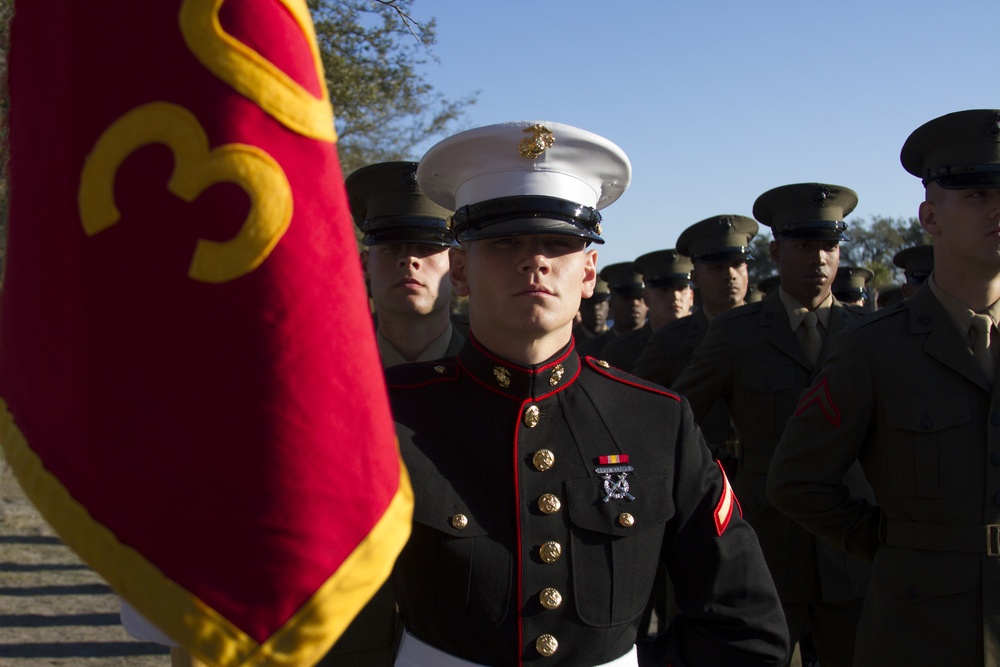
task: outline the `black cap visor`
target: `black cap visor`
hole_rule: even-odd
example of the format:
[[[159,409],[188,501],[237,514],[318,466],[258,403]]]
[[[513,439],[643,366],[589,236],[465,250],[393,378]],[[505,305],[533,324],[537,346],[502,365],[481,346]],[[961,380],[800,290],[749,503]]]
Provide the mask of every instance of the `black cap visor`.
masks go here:
[[[996,188],[1000,187],[1000,164],[981,164],[956,167],[945,166],[930,170],[927,176],[922,180],[925,186],[930,182],[935,182],[944,189],[963,189]]]
[[[715,251],[704,253],[696,257],[692,257],[693,261],[703,264],[726,264],[734,262],[743,262],[748,263],[755,260],[749,248],[739,247],[741,248],[726,248]]]
[[[792,239],[825,240],[833,240],[843,242],[851,241],[844,232],[848,226],[842,221],[820,220],[822,221],[809,221],[789,224],[777,229],[772,227],[772,231],[775,236]]]
[[[459,241],[467,241],[530,234],[556,234],[578,237],[590,242],[603,244],[604,240],[599,235],[601,216],[595,209],[557,198],[544,196],[517,196],[495,199],[462,207],[453,215],[453,228]]]
[[[413,216],[409,217],[388,216],[365,221],[361,228],[365,235],[362,240],[363,245],[383,245],[397,243],[414,243],[447,247],[457,247],[454,235],[448,227],[446,221],[438,218],[434,218]]]

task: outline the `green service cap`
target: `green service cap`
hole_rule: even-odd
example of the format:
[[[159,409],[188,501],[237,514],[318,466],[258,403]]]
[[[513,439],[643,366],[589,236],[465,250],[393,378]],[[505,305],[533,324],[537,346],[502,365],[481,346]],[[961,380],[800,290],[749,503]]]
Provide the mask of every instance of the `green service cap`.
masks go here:
[[[637,296],[641,294],[643,283],[642,275],[637,273],[632,262],[623,262],[606,266],[599,273],[600,278],[606,281],[611,292],[616,292],[624,294]]]
[[[891,287],[891,288],[881,291],[878,296],[876,301],[878,308],[887,308],[895,304],[905,300],[901,287]]]
[[[864,290],[868,282],[874,277],[874,273],[867,268],[841,265],[838,269],[832,287],[832,292],[837,299],[843,301],[856,301],[864,297]]]
[[[449,226],[450,211],[434,203],[419,190],[416,177],[417,162],[386,162],[366,166],[352,173],[345,181],[351,210],[355,223],[364,234],[363,242],[366,246],[394,243],[414,243],[452,247],[457,245]]]
[[[893,264],[903,270],[908,282],[915,284],[922,284],[930,275],[934,267],[933,245],[918,245],[901,250],[893,256]]]
[[[586,300],[596,302],[609,301],[611,292],[608,283],[603,278],[598,278],[595,287],[593,295]]]
[[[753,259],[750,250],[750,242],[757,234],[759,227],[756,221],[749,217],[737,215],[719,215],[697,222],[683,231],[677,241],[677,251],[688,256],[694,261],[708,263],[738,260],[749,261]]]
[[[1000,187],[1000,110],[981,109],[955,112],[927,122],[912,133],[905,142],[901,151],[900,160],[906,171],[922,179],[925,186],[932,181],[947,189],[956,189],[986,187]]]
[[[806,239],[848,241],[848,237],[844,233],[847,227],[843,220],[858,204],[858,195],[847,187],[817,183],[803,183],[782,186],[768,191],[758,197],[753,206],[753,215],[761,223],[770,227],[775,237]]]
[[[689,257],[680,253],[675,249],[666,249],[645,254],[637,258],[633,263],[635,270],[641,274],[643,283],[648,287],[661,287],[686,286],[690,284],[693,263]]]

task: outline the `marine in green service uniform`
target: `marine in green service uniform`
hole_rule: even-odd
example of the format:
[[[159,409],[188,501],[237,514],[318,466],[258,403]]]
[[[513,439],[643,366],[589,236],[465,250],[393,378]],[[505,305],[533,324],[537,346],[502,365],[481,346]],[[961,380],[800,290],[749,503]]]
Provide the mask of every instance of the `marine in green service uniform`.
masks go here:
[[[634,260],[633,265],[642,278],[643,287],[642,294],[648,309],[648,319],[641,328],[623,334],[608,342],[601,351],[600,357],[611,364],[626,371],[631,371],[646,345],[652,333],[673,322],[690,316],[694,300],[694,292],[691,280],[692,264],[690,258],[673,249],[666,249],[645,254]]]
[[[919,207],[920,224],[933,238],[934,272],[912,297],[894,307],[876,313],[842,331],[811,388],[802,397],[775,452],[768,481],[768,494],[775,506],[836,547],[873,564],[872,580],[857,636],[855,666],[940,665],[967,667],[1000,664],[1000,394],[996,380],[1000,302],[1000,110],[970,110],[944,115],[917,128],[904,143],[900,157],[905,170],[923,180],[926,195]],[[859,461],[878,501],[854,493],[843,478]]]
[[[642,276],[636,271],[632,262],[621,262],[605,266],[599,273],[599,278],[607,283],[610,292],[609,303],[609,314],[613,323],[605,332],[585,341],[579,343],[578,353],[585,356],[600,356],[606,344],[624,334],[641,329],[646,324],[648,308],[642,297],[643,287]]]
[[[771,506],[766,497],[765,485],[771,454],[797,404],[800,392],[811,384],[835,334],[866,312],[840,304],[830,292],[839,261],[839,243],[846,239],[844,217],[856,207],[857,195],[846,187],[816,183],[805,183],[779,187],[762,194],[753,205],[754,218],[771,228],[774,238],[769,250],[781,276],[778,289],[763,300],[720,314],[711,324],[707,336],[672,388],[689,398],[697,420],[704,421],[717,401],[724,399],[740,439],[739,471],[734,483],[746,517],[756,531],[782,601],[793,643],[810,630],[821,663],[825,667],[850,664],[857,624],[869,578],[869,566],[826,545]],[[859,494],[871,494],[859,469],[852,471],[851,487]]]

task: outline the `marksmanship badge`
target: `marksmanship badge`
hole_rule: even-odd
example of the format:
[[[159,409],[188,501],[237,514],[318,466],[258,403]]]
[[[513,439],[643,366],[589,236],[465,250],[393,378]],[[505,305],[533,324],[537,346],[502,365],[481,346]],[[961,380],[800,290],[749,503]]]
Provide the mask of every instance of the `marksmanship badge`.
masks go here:
[[[595,468],[595,472],[599,474],[603,481],[603,489],[604,493],[603,502],[608,502],[612,499],[620,500],[624,498],[631,501],[636,499],[630,492],[630,487],[627,477],[628,473],[634,471],[633,466],[627,465],[629,458],[627,454],[598,456],[599,467]]]

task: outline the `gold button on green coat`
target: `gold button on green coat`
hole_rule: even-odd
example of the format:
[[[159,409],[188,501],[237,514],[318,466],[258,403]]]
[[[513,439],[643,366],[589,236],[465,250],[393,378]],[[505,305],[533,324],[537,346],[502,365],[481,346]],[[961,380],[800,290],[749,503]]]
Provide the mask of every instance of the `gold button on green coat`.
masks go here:
[[[619,515],[618,520],[619,524],[624,527],[630,527],[634,525],[635,521],[634,516],[629,513],[625,512]]]
[[[460,530],[466,528],[468,524],[468,518],[463,514],[457,514],[451,518],[451,523],[453,527]]]

